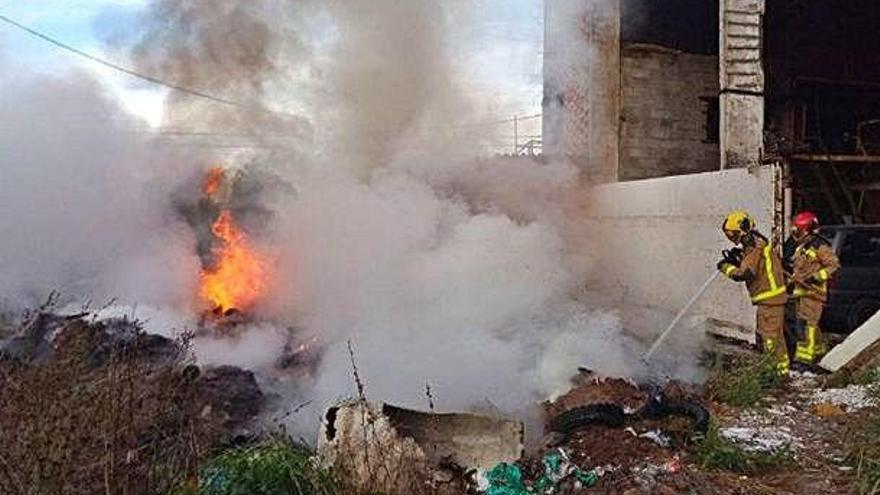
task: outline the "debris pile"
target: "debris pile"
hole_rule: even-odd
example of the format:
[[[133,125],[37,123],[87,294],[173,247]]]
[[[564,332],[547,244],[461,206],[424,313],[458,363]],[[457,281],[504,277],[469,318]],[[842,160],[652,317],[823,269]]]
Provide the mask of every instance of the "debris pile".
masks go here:
[[[655,385],[639,385],[626,379],[593,377],[582,373],[574,380],[572,389],[552,402],[544,403],[548,429],[555,434],[548,437],[557,441],[571,463],[577,466],[589,466],[600,488],[606,491],[613,490],[639,489],[663,483],[671,476],[681,473],[683,467],[678,454],[692,437],[706,432],[709,425],[709,413],[694,393],[682,384],[672,381],[662,388]],[[536,461],[525,462],[535,470]]]
[[[524,428],[523,423],[470,414],[455,413],[441,414],[416,411],[385,404],[373,404],[360,400],[352,400],[335,405],[326,411],[318,439],[318,454],[322,463],[360,490],[394,493],[406,493],[414,487],[430,487],[430,493],[458,495],[474,482],[470,479],[478,472],[503,463],[511,463],[521,458],[523,453]]]
[[[534,493],[548,494],[565,493],[571,490],[578,490],[596,485],[602,473],[596,469],[585,471],[571,461],[566,451],[560,448],[545,454],[542,460],[543,470],[537,480],[533,483],[528,483],[524,480],[521,468],[517,464],[500,463],[479,478],[478,490],[489,495],[528,495]]]
[[[29,318],[13,336],[0,343],[0,357],[28,365],[37,365],[54,360],[73,335],[88,342],[83,359],[91,371],[96,371],[123,355],[140,363],[145,372],[144,380],[150,380],[150,371],[186,360],[187,344],[158,335],[144,333],[138,321],[123,317],[98,320],[91,313],[85,312],[68,315],[41,311]],[[265,405],[265,397],[258,385],[253,372],[230,366],[200,368],[189,364],[182,371],[194,384],[195,403],[203,419],[211,423],[219,438],[230,439],[240,436],[250,436],[255,433],[258,419]]]
[[[346,489],[385,493],[423,493],[458,495],[477,491],[489,495],[596,493],[634,494],[645,493],[733,493],[742,487],[770,486],[781,492],[833,493],[834,478],[855,469],[841,432],[880,406],[873,385],[852,385],[822,389],[828,381],[814,373],[794,372],[784,385],[770,390],[749,408],[738,408],[722,402],[706,404],[693,388],[674,381],[663,385],[641,384],[623,378],[602,378],[583,371],[573,379],[570,391],[543,404],[545,437],[536,450],[524,456],[524,426],[520,422],[471,414],[422,412],[356,398],[327,408],[317,440],[317,465],[330,470]],[[88,374],[98,372],[124,352],[150,370],[179,362],[175,376],[187,384],[185,402],[188,414],[209,425],[225,443],[259,439],[258,422],[267,402],[252,372],[229,366],[201,369],[182,358],[181,342],[143,333],[137,322],[122,318],[99,320],[86,314],[62,315],[51,312],[35,313],[17,333],[0,343],[3,360],[30,366],[53,361],[64,347],[64,334],[74,332],[88,343],[83,361]],[[313,338],[290,342],[285,350],[286,361],[277,365],[294,375],[306,367],[320,343]],[[780,462],[773,459],[790,459],[813,474],[777,481],[765,462]],[[702,446],[719,449],[711,455],[724,456],[733,468],[706,464]]]

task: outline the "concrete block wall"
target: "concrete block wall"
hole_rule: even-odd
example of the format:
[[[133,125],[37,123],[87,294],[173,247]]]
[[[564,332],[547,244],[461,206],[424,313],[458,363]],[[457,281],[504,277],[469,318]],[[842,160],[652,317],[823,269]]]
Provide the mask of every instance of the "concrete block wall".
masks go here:
[[[631,180],[716,170],[720,168],[719,144],[706,143],[706,105],[700,97],[717,98],[719,90],[718,56],[685,53],[659,46],[627,43],[623,45],[621,53],[621,111],[619,181]]]
[[[672,313],[677,312],[714,271],[721,250],[732,247],[719,229],[726,214],[735,209],[746,209],[756,218],[758,230],[768,236],[772,228],[774,197],[774,176],[772,166],[750,169],[737,169],[603,185],[591,189],[589,221],[598,241],[593,253],[597,258],[597,266],[606,267],[587,282],[586,286],[623,306],[647,307]],[[720,276],[691,312],[754,330],[754,311],[743,286]],[[656,321],[656,332],[661,330],[668,321]]]

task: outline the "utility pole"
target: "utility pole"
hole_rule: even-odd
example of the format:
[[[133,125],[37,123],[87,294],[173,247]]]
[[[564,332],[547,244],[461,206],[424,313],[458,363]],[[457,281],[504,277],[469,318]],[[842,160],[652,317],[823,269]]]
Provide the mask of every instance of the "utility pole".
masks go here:
[[[514,131],[514,140],[513,155],[516,156],[518,152],[518,116],[514,115],[513,119]]]

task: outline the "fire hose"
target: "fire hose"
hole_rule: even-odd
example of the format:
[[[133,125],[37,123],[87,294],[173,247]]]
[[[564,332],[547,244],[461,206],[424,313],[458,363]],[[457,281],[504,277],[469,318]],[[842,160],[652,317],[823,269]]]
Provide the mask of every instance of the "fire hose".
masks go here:
[[[718,276],[720,272],[714,270],[712,275],[708,278],[691,298],[679,312],[661,335],[657,338],[643,357],[643,361],[648,361],[651,357],[665,340],[683,317],[690,309],[704,294],[712,283]]]

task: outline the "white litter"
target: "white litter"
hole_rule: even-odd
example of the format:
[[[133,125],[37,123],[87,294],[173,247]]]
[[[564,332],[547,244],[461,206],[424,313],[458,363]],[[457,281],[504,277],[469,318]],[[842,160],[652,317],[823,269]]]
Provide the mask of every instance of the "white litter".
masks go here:
[[[812,388],[816,386],[818,379],[818,375],[808,371],[799,371],[791,370],[789,377],[789,384],[792,388],[799,389],[803,389]]]
[[[638,434],[639,438],[644,438],[648,439],[652,441],[658,445],[664,448],[668,448],[670,445],[670,439],[665,433],[660,430],[652,430],[643,433],[639,435]]]
[[[777,452],[786,449],[795,449],[803,446],[800,440],[794,436],[790,428],[783,426],[775,427],[729,427],[720,429],[720,434],[724,437],[735,443],[747,451],[754,452]]]
[[[820,390],[813,393],[809,398],[809,403],[813,405],[824,403],[830,403],[842,407],[848,412],[855,411],[877,405],[877,400],[874,394],[870,387],[862,385],[850,385],[844,388]]]
[[[616,466],[609,464],[603,466],[599,466],[594,469],[599,477],[602,477],[608,474],[615,472],[620,469],[620,465]]]

